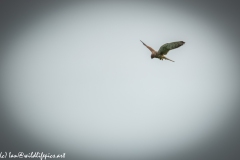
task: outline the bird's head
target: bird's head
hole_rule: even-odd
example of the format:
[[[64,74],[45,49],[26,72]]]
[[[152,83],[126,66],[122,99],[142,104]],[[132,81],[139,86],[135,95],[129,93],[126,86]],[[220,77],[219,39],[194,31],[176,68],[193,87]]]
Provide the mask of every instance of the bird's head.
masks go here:
[[[151,54],[151,59],[155,58],[154,57],[154,54]]]

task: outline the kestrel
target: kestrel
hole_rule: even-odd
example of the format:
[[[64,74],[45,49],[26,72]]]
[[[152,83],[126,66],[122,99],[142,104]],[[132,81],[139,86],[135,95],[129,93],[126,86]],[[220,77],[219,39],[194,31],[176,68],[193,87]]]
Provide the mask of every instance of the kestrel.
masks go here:
[[[158,52],[153,49],[149,46],[145,44],[145,43],[140,40],[143,44],[144,45],[152,52],[151,56],[152,60],[153,58],[157,58],[161,60],[165,59],[170,61],[174,62],[174,61],[164,56],[171,50],[177,48],[183,45],[184,44],[186,43],[182,41],[173,42],[164,44],[165,45],[162,45],[158,51]]]

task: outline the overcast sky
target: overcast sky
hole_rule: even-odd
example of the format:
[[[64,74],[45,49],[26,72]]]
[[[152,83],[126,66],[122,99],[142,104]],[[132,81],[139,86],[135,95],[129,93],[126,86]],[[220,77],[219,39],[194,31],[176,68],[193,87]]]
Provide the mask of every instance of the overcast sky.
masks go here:
[[[7,39],[7,43],[2,50],[2,58],[0,72],[1,95],[5,98],[4,103],[8,105],[4,109],[11,124],[20,128],[22,134],[26,134],[47,146],[76,157],[83,156],[90,158],[142,158],[158,158],[187,152],[194,148],[207,146],[217,137],[225,133],[227,126],[233,122],[233,116],[238,110],[239,84],[239,52],[230,27],[226,28],[226,17],[219,15],[213,9],[210,13],[209,5],[206,12],[194,9],[198,6],[204,9],[204,3],[187,5],[187,3],[167,2],[83,2],[79,1],[55,6],[51,4],[49,8],[38,8],[37,14],[33,11],[28,11],[25,21],[12,29]],[[167,57],[175,61],[175,62],[150,58],[151,52],[139,41],[141,40],[156,50],[165,43],[176,41],[186,41],[185,45],[168,53]],[[223,8],[220,4],[217,8]]]

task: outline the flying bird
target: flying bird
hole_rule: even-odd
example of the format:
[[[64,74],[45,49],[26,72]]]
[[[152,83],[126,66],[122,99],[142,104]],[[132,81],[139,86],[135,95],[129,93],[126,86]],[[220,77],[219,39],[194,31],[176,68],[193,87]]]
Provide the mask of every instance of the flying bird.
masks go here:
[[[152,52],[151,56],[152,60],[153,58],[157,58],[161,60],[165,59],[170,61],[174,62],[174,61],[170,59],[165,56],[170,50],[177,48],[183,45],[184,44],[186,43],[182,41],[173,42],[164,44],[165,45],[162,45],[158,51],[158,52],[153,49],[149,46],[145,44],[145,43],[140,40],[143,44],[144,45]]]

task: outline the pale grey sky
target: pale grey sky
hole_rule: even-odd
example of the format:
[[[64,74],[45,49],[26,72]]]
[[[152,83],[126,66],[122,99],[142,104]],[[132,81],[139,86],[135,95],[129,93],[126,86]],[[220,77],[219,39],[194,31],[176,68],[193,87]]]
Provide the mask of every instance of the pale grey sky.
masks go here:
[[[13,121],[27,133],[48,145],[65,151],[72,154],[83,154],[88,157],[105,158],[122,156],[122,158],[156,156],[162,157],[188,150],[192,147],[202,145],[222,132],[231,120],[231,116],[237,110],[233,104],[239,91],[235,84],[239,82],[237,49],[228,33],[210,18],[192,12],[193,9],[167,2],[77,2],[42,14],[9,40],[11,45],[6,46],[6,53],[1,70],[1,83],[6,101],[11,106],[7,110]],[[164,43],[176,41],[186,41],[185,45],[168,53],[167,57],[176,62],[164,61],[150,58],[150,51],[141,44],[140,39],[156,50]]]

